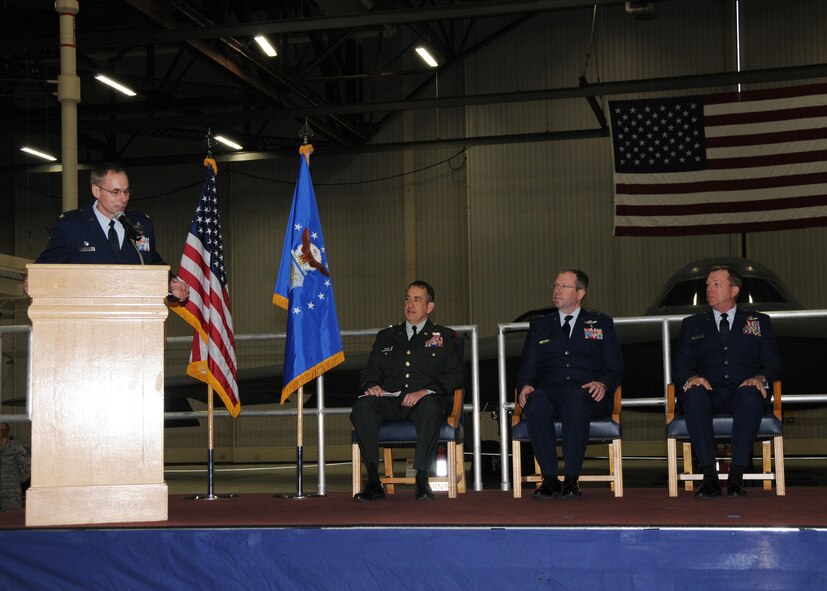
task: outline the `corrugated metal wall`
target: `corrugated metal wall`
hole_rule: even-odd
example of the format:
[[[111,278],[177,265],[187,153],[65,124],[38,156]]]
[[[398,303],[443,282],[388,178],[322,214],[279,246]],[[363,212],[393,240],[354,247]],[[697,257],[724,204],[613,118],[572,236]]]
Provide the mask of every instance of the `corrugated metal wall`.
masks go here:
[[[333,276],[339,317],[342,329],[377,327],[400,321],[407,272],[432,282],[437,290],[436,320],[448,324],[478,323],[483,336],[495,334],[496,323],[509,321],[526,310],[550,305],[549,287],[558,268],[573,266],[585,269],[593,280],[587,304],[617,316],[642,315],[664,282],[676,270],[696,258],[746,254],[771,267],[809,308],[827,308],[825,228],[748,235],[744,254],[739,235],[662,238],[613,238],[612,166],[610,138],[573,141],[498,145],[460,149],[432,149],[347,156],[316,153],[311,168]],[[592,82],[721,72],[735,69],[733,4],[716,0],[658,2],[658,19],[641,23],[624,13],[622,5],[599,9],[592,48],[592,11],[576,10],[544,14],[468,59],[464,67],[443,75],[433,93],[442,96],[577,86],[581,73]],[[286,315],[270,302],[298,165],[298,156],[264,162],[237,163],[222,167],[218,188],[237,334],[284,331]],[[584,98],[414,112],[397,118],[376,141],[382,142],[597,128],[597,123]],[[818,0],[742,2],[743,65],[747,69],[827,62],[827,4]],[[149,212],[157,222],[161,252],[175,267],[203,179],[200,161],[191,165],[129,170],[137,208]],[[36,255],[59,208],[55,178],[18,178],[15,186],[17,255]],[[241,367],[281,364],[278,349],[268,344],[240,346]],[[251,425],[243,426],[244,445],[282,445],[270,429]],[[203,445],[203,435],[195,429],[192,437],[171,436],[170,445]],[[180,372],[187,353],[182,349],[168,366],[168,374]],[[191,334],[179,319],[169,321],[171,335]],[[370,338],[353,344],[355,351],[369,346]],[[415,246],[406,253],[406,236]],[[81,195],[88,181],[82,176]]]
[[[797,253],[806,253],[809,265],[825,266],[824,229],[754,234],[747,237],[745,254],[739,235],[661,238],[612,237],[612,171],[610,138],[476,148],[469,151],[470,259],[474,321],[488,334],[498,321],[508,321],[524,310],[549,305],[549,286],[557,269],[575,265],[589,272],[593,282],[588,304],[616,315],[637,315],[644,312],[665,280],[680,267],[697,258],[746,254],[771,266],[810,307],[825,307],[824,277],[818,273],[806,273]],[[585,72],[590,82],[711,73],[735,69],[733,4],[711,1],[658,3],[658,19],[640,22],[625,14],[621,6],[598,9],[594,34],[595,48],[590,48],[592,12],[583,11],[545,15],[505,40],[473,56],[465,70],[469,93],[577,86],[578,77]],[[825,61],[825,3],[808,1],[787,3],[742,1],[742,62],[747,69]],[[597,128],[597,123],[583,98],[543,102],[469,107],[466,114],[468,136]],[[718,87],[689,92],[732,90]]]

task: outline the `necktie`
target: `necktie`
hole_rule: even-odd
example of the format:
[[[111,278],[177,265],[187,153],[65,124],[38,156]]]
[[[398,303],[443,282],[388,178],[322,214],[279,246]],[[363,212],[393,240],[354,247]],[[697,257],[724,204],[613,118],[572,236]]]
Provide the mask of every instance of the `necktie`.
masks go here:
[[[417,332],[417,327],[418,326],[412,325],[411,330],[412,328],[412,333],[410,339],[408,340],[411,340],[416,336]]]
[[[567,339],[571,338],[570,337],[571,330],[571,326],[570,322],[573,317],[572,315],[566,315],[564,318],[565,321],[562,327],[564,333]]]
[[[730,325],[728,319],[728,315],[722,312],[719,327],[720,334],[725,343],[728,339]]]
[[[113,249],[116,253],[120,251],[120,245],[117,234],[114,227],[115,222],[116,221],[112,220],[109,222],[108,239]]]

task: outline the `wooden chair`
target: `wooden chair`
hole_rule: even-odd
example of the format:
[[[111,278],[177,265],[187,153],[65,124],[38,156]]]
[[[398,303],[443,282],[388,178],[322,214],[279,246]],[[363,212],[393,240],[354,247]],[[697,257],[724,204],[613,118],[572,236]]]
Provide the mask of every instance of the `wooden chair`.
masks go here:
[[[608,482],[616,497],[623,497],[622,451],[621,440],[621,411],[622,389],[618,386],[614,392],[613,410],[611,416],[591,420],[589,430],[589,443],[608,443],[609,474],[589,475],[580,475],[579,481],[599,481]],[[527,422],[522,420],[523,408],[516,403],[512,419],[512,477],[514,498],[520,498],[522,494],[522,482],[542,482],[539,466],[535,457],[534,462],[535,473],[527,476],[522,475],[521,447],[523,443],[530,443],[530,436]],[[558,442],[562,441],[562,422],[555,419],[554,426]]]
[[[764,490],[771,490],[774,479],[777,495],[785,496],[782,407],[781,402],[781,382],[777,379],[772,386],[773,407],[762,418],[757,439],[762,442],[762,473],[744,473],[744,480],[763,480]],[[685,491],[693,491],[693,481],[703,479],[702,474],[693,473],[691,445],[685,419],[681,415],[676,413],[676,398],[675,385],[671,383],[667,385],[667,411],[666,415],[668,478],[668,489],[670,498],[678,495],[678,481],[685,481]],[[716,439],[728,439],[732,436],[732,415],[715,415],[713,419],[713,431]],[[682,441],[683,473],[678,473],[677,440]],[[727,474],[719,474],[719,478],[726,478]],[[773,469],[773,454],[775,460]]]
[[[449,498],[456,498],[457,493],[466,493],[466,485],[464,457],[463,398],[464,392],[461,388],[454,391],[452,411],[440,429],[438,444],[445,444],[447,448],[447,476],[429,478],[431,483],[447,482]],[[383,450],[384,474],[380,479],[388,494],[394,494],[396,484],[415,484],[415,477],[399,476],[394,474],[392,448],[410,448],[415,446],[417,439],[415,426],[412,421],[385,421],[380,426],[378,439],[379,445]],[[354,429],[352,436],[352,487],[354,496],[360,491],[362,484],[361,454],[358,437]]]

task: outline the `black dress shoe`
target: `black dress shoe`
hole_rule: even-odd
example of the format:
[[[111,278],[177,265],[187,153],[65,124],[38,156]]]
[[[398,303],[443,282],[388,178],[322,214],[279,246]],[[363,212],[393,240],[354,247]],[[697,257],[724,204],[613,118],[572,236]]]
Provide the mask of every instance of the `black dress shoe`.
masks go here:
[[[385,497],[385,491],[380,481],[368,481],[361,491],[354,496],[354,501],[369,501],[381,499]]]
[[[562,485],[562,493],[563,499],[572,500],[581,498],[582,496],[577,479],[566,477],[565,478]]]
[[[703,481],[699,488],[695,493],[695,498],[709,498],[722,496],[722,491],[718,481]]]
[[[562,489],[561,481],[555,476],[553,477],[545,478],[537,489],[533,493],[532,498],[537,499],[550,499],[556,496],[560,496]]]
[[[415,497],[417,501],[433,500],[435,496],[430,486],[426,482],[426,484],[417,485],[416,490]]]
[[[746,491],[743,483],[743,479],[734,479],[728,483],[727,492],[728,497],[733,498],[742,498],[746,497]]]

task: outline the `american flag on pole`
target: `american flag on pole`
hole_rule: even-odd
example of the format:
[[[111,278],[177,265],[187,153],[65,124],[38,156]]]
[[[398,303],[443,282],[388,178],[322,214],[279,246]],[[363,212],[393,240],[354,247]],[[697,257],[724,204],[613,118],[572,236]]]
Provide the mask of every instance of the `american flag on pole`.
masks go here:
[[[344,361],[343,345],[339,328],[324,240],[309,169],[309,161],[313,146],[306,144],[300,148],[300,167],[287,226],[280,264],[272,301],[276,305],[288,311],[288,321],[285,351],[283,387],[281,398],[282,404],[298,388]]]
[[[207,158],[204,162],[207,176],[185,245],[179,269],[179,278],[190,286],[190,297],[183,306],[177,306],[172,309],[195,329],[191,354],[187,374],[212,386],[234,417],[240,413],[240,402],[238,394],[235,346],[230,301],[227,289],[227,278],[224,262],[222,237],[215,180],[217,165],[213,159]]]
[[[767,231],[827,225],[827,83],[734,93],[609,102],[615,171],[615,236],[662,236]]]

